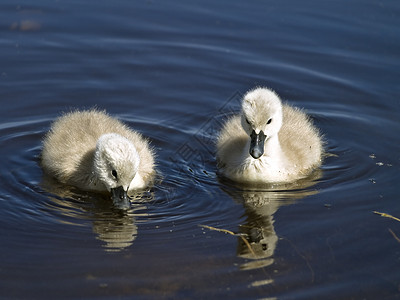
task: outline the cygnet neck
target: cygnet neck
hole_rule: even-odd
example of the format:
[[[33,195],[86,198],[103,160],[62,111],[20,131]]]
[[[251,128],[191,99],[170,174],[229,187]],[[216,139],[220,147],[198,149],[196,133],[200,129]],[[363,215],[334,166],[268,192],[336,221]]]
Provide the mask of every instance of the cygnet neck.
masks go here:
[[[264,152],[263,156],[265,156],[270,157],[274,159],[279,158],[282,156],[282,151],[278,136],[276,133],[274,136],[268,137],[267,138],[264,144]]]
[[[267,163],[270,167],[281,168],[285,168],[286,166],[286,159],[284,154],[282,150],[278,135],[279,134],[276,134],[270,137],[267,137],[264,144],[264,151],[263,155],[258,159],[260,159]]]

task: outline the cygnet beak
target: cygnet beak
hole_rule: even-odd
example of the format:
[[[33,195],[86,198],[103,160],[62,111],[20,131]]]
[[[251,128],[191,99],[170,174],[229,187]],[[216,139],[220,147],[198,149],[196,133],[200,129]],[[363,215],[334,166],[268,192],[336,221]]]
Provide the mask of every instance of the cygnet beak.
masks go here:
[[[121,209],[129,209],[130,207],[130,203],[129,198],[127,194],[127,191],[121,186],[119,186],[119,187],[111,189],[112,199],[115,206]]]
[[[250,148],[249,152],[251,156],[255,159],[257,159],[261,157],[263,155],[264,151],[264,144],[266,137],[266,135],[261,130],[258,135],[254,130],[253,130],[250,136],[251,137]]]

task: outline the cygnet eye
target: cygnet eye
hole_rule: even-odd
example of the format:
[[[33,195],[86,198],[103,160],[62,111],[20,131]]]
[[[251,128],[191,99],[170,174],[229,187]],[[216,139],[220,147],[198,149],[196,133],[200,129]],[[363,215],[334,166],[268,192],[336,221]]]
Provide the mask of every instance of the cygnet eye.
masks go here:
[[[267,122],[267,124],[270,124],[272,122],[272,118],[270,118]]]
[[[250,125],[250,123],[248,119],[246,117],[245,121],[246,119],[246,123]]]
[[[116,170],[113,169],[111,173],[114,178],[117,179],[118,179],[118,175]]]

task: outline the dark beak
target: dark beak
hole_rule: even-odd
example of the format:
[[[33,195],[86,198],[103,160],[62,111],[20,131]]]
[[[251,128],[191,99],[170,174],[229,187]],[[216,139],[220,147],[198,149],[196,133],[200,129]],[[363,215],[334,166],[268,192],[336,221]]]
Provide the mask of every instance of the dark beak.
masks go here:
[[[250,148],[249,152],[251,156],[255,159],[257,159],[261,157],[263,155],[264,151],[264,144],[266,137],[263,132],[264,131],[260,131],[259,134],[256,134],[254,130],[253,130],[250,136],[251,138]]]
[[[130,202],[127,193],[121,185],[120,187],[116,187],[118,188],[111,189],[112,199],[115,206],[121,209],[129,209],[130,207]]]

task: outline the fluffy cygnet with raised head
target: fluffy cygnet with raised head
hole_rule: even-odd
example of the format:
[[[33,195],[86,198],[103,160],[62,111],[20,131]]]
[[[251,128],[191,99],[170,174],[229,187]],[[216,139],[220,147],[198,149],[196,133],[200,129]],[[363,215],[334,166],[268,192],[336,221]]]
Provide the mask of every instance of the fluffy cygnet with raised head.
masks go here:
[[[235,181],[245,183],[284,183],[291,182],[309,175],[312,170],[321,164],[323,148],[321,136],[317,128],[315,128],[307,115],[299,109],[282,103],[280,99],[276,93],[266,88],[255,88],[244,95],[241,114],[233,117],[226,122],[218,137],[217,144],[217,159],[221,175]]]
[[[128,190],[142,189],[151,183],[154,173],[154,154],[147,141],[137,132],[130,129],[118,120],[99,110],[93,109],[85,111],[76,111],[65,114],[56,120],[44,139],[41,157],[41,163],[45,172],[62,183],[74,186],[86,191],[111,192],[112,198],[115,204],[120,207],[129,207]]]

